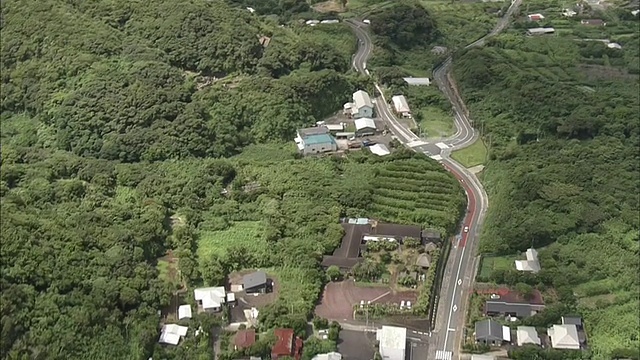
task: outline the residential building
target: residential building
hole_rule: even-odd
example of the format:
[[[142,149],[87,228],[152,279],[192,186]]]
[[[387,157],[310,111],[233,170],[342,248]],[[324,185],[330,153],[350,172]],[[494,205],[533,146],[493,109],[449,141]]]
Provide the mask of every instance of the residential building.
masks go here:
[[[406,345],[407,341],[406,334],[407,330],[405,328],[390,326],[382,326],[382,328],[377,331],[376,337],[379,342],[379,352],[383,359],[388,360],[405,360]]]
[[[188,319],[192,318],[192,310],[190,305],[180,305],[178,309],[178,319],[181,320],[186,318]]]
[[[553,34],[555,33],[555,29],[551,27],[547,27],[545,28],[531,28],[527,30],[527,35],[530,36],[542,35],[549,34]]]
[[[254,329],[246,329],[244,330],[239,330],[236,334],[234,338],[234,347],[235,351],[251,347],[256,341],[256,334]]]
[[[245,275],[243,278],[243,287],[245,292],[249,294],[252,293],[263,293],[267,292],[268,282],[266,273],[262,271],[258,271],[250,274]]]
[[[344,131],[344,124],[342,123],[338,124],[328,124],[324,125],[331,133],[335,132],[339,132]]]
[[[292,357],[296,360],[300,359],[302,353],[303,341],[299,337],[295,337],[293,329],[275,329],[274,333],[276,337],[276,342],[272,348],[271,355],[272,360],[278,360],[279,357]]]
[[[416,265],[422,268],[423,269],[428,269],[431,265],[431,257],[429,254],[423,253],[419,255],[416,261]]]
[[[298,149],[305,155],[316,154],[334,151],[337,151],[337,144],[334,138],[329,133],[329,128],[322,126],[319,127],[309,128],[298,130],[295,140]]]
[[[527,15],[529,21],[540,21],[545,19],[545,18],[542,14],[536,13],[537,14],[533,14]]]
[[[541,345],[541,341],[535,328],[536,327],[524,326],[518,326],[516,331],[517,343],[518,346],[522,346],[526,344],[532,344]]]
[[[350,107],[351,115],[354,118],[369,118],[373,117],[373,104],[370,97],[368,93],[362,90],[357,90],[353,95],[353,102]]]
[[[432,242],[436,243],[441,241],[441,236],[440,232],[434,229],[426,229],[422,231],[422,238],[427,242]]]
[[[198,305],[203,311],[208,312],[218,312],[222,310],[222,306],[226,301],[226,292],[223,286],[216,287],[198,288],[194,290],[194,297]]]
[[[409,85],[412,86],[429,86],[430,84],[430,79],[428,78],[422,78],[407,77],[402,79]]]
[[[520,318],[520,319],[532,316],[544,309],[545,305],[540,292],[534,289],[530,298],[526,299],[520,294],[515,291],[512,291],[508,289],[499,289],[498,291],[491,293],[490,299],[486,300],[485,305],[485,315],[490,316],[503,316]]]
[[[319,354],[312,358],[312,360],[342,360],[342,356],[340,353],[334,352],[329,352],[331,353]]]
[[[554,325],[548,329],[548,334],[551,340],[551,344],[553,348],[560,349],[569,349],[580,350],[580,343],[577,329],[575,325]]]
[[[363,136],[374,135],[376,132],[376,126],[374,120],[368,117],[361,117],[354,121],[356,129],[356,136]]]
[[[582,25],[593,26],[606,26],[606,22],[600,19],[585,19],[580,21]]]
[[[411,117],[411,112],[408,104],[406,98],[402,95],[397,95],[392,97],[392,100],[394,107],[396,113],[404,117]]]
[[[502,325],[496,321],[491,319],[486,319],[475,323],[475,338],[477,342],[484,343],[488,345],[500,346],[505,342],[511,342],[511,336],[509,327]]]
[[[532,248],[526,250],[526,260],[515,260],[515,265],[517,270],[531,272],[536,273],[540,271],[540,266],[538,258],[538,254],[536,250]]]
[[[176,345],[179,343],[180,339],[187,335],[188,327],[175,324],[165,324],[162,329],[159,341],[159,343],[163,344],[167,344]]]
[[[583,326],[582,318],[578,316],[562,316],[561,319],[563,325],[575,325],[578,330],[582,330]]]

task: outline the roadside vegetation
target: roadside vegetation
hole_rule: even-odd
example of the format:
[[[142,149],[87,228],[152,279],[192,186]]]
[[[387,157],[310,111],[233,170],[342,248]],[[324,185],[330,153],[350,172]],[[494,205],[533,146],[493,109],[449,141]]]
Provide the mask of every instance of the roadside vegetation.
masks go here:
[[[554,289],[558,300],[550,299],[549,310],[534,318],[535,326],[545,327],[558,322],[561,315],[577,313],[583,316],[592,358],[599,359],[625,354],[637,357],[639,327],[637,322],[639,281],[638,210],[640,185],[638,181],[640,133],[637,126],[640,109],[638,94],[637,21],[619,15],[630,9],[611,9],[605,12],[590,11],[575,19],[561,19],[559,6],[540,2],[531,5],[529,12],[550,9],[543,25],[563,28],[561,24],[570,24],[566,31],[560,31],[558,36],[525,38],[524,28],[534,26],[520,22],[509,32],[490,41],[487,47],[463,52],[455,60],[455,77],[475,122],[485,130],[484,140],[490,143],[491,149],[484,177],[491,203],[481,239],[481,252],[505,256],[504,261],[486,257],[480,277],[488,281],[510,285],[526,283],[541,290]],[[531,246],[538,249],[542,271],[536,275],[518,273],[511,260]],[[603,43],[580,41],[579,35],[619,39],[623,49],[610,49]],[[580,18],[606,18],[607,27],[586,28],[580,24]],[[512,262],[508,269],[504,269],[503,263]]]
[[[477,139],[474,143],[467,147],[463,149],[457,150],[451,153],[451,157],[458,162],[467,168],[469,168],[480,165],[484,164],[487,160],[487,148],[482,139]]]

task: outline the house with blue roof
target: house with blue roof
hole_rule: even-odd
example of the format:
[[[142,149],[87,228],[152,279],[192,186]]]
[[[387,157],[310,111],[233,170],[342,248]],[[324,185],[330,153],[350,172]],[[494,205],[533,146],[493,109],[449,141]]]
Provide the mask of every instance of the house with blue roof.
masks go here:
[[[338,147],[335,138],[330,133],[329,129],[322,126],[298,130],[295,141],[298,148],[301,153],[306,156],[307,155],[318,154],[336,151]]]

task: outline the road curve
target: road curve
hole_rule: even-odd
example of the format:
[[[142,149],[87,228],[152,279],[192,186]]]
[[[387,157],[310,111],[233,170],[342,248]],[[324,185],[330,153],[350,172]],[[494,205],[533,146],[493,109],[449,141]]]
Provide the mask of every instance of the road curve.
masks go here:
[[[434,81],[450,102],[454,113],[454,121],[457,131],[453,136],[434,144],[419,138],[408,129],[399,123],[391,111],[379,85],[374,85],[380,94],[376,100],[376,109],[378,114],[387,124],[398,140],[415,151],[423,153],[437,160],[458,179],[465,191],[468,199],[467,211],[462,224],[468,227],[468,232],[463,232],[458,243],[453,245],[444,271],[442,284],[436,304],[437,308],[435,325],[432,330],[433,337],[430,342],[428,359],[445,360],[459,358],[460,348],[462,341],[466,310],[469,295],[473,285],[476,271],[475,254],[477,250],[478,237],[488,206],[488,197],[482,185],[475,175],[463,166],[450,158],[451,151],[470,146],[480,136],[474,127],[464,103],[452,81],[450,73],[452,59],[450,55],[433,73]],[[365,64],[373,49],[371,38],[366,29],[367,25],[351,19],[346,21],[358,38],[358,50],[353,59],[353,67],[360,73],[371,76]],[[499,33],[506,28],[512,15],[518,8],[522,0],[512,0],[511,6],[489,34],[465,47],[467,48],[484,45],[486,39]]]

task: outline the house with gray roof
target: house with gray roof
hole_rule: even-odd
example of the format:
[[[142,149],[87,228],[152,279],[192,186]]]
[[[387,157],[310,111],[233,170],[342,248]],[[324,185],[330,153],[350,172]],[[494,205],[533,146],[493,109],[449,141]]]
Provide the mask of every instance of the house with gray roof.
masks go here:
[[[489,345],[499,346],[506,342],[511,342],[511,335],[509,327],[502,325],[496,321],[491,319],[486,319],[475,323],[475,338],[477,342],[482,343]]]
[[[253,273],[245,275],[243,278],[243,287],[245,292],[249,294],[250,293],[263,293],[267,292],[268,285],[268,281],[266,273],[262,271],[258,271]]]
[[[529,249],[528,248],[525,255],[527,260],[515,260],[515,265],[517,270],[531,272],[536,273],[540,271],[540,264],[538,258],[538,254],[536,250],[532,248]]]

